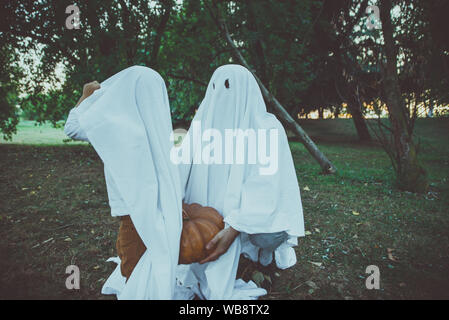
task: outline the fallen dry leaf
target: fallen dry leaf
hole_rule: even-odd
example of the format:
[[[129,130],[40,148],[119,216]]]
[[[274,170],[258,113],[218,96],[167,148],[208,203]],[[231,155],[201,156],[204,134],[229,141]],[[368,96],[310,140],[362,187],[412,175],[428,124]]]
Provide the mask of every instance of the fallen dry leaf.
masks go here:
[[[311,288],[315,290],[320,288],[312,281],[310,280],[305,282],[310,288]]]
[[[388,257],[390,260],[395,262],[398,261],[397,258],[394,257],[393,254],[394,249],[388,248],[387,249]]]
[[[315,262],[309,261],[310,263],[316,266],[321,267],[322,265],[322,263],[320,262]]]

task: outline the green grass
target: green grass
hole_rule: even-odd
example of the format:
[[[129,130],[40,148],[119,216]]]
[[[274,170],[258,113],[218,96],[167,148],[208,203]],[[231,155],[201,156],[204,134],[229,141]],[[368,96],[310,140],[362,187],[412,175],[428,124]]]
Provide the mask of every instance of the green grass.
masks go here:
[[[14,135],[11,141],[6,141],[0,136],[0,143],[14,144],[37,145],[55,145],[68,144],[86,144],[85,142],[81,142],[68,139],[64,133],[62,128],[54,128],[51,123],[44,123],[40,125],[34,121],[22,120],[17,127],[17,134]]]
[[[264,268],[243,259],[239,271],[240,276],[248,281],[258,270],[269,277],[261,284],[270,290],[265,299],[418,299],[449,298],[449,183],[449,119],[419,119],[416,133],[421,139],[421,160],[428,172],[431,184],[430,194],[420,195],[398,191],[394,186],[394,175],[388,158],[383,150],[374,144],[358,144],[351,120],[303,121],[303,126],[339,170],[336,175],[322,175],[318,166],[300,143],[291,142],[304,209],[305,225],[309,235],[301,239],[297,248],[298,264],[287,270],[277,270],[272,266]],[[118,223],[109,213],[101,161],[89,145],[65,145],[59,141],[33,140],[36,145],[0,144],[0,238],[0,298],[110,299],[100,294],[101,287],[116,265],[104,261],[114,255]],[[71,264],[79,265],[81,272],[81,290],[71,292],[65,288],[65,267]],[[367,290],[365,286],[365,268],[370,265],[376,265],[380,268],[381,290]]]

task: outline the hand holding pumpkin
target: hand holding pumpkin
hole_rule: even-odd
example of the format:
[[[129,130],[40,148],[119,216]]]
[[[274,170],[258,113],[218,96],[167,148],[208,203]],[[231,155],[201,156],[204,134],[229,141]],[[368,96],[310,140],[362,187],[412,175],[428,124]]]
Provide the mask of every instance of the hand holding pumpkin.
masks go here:
[[[211,253],[204,259],[199,263],[201,264],[213,261],[217,259],[226,252],[235,239],[239,234],[239,232],[231,227],[222,230],[218,233],[215,236],[206,246],[206,250]]]
[[[218,211],[211,207],[204,207],[197,203],[189,204],[183,203],[183,227],[181,236],[179,264],[204,263],[212,261],[217,259],[226,252],[239,233],[231,227],[224,229],[224,225],[223,218]]]
[[[188,264],[200,262],[208,257],[209,252],[206,248],[206,246],[224,227],[223,217],[214,208],[208,207],[204,207],[196,203],[190,204],[183,203],[183,227],[181,237],[179,263],[182,264]]]

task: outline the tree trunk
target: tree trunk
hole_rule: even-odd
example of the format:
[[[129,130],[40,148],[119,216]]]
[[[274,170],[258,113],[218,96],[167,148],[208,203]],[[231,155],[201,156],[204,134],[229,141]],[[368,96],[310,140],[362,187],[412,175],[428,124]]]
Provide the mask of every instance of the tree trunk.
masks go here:
[[[354,122],[355,127],[360,141],[362,141],[366,142],[371,140],[371,136],[368,129],[364,116],[357,103],[350,101],[352,102],[348,102],[347,107],[348,105],[348,110],[350,113]]]
[[[324,119],[324,109],[323,107],[319,107],[318,109],[318,113],[319,119]]]
[[[263,45],[263,41],[261,38],[261,34],[259,31],[257,18],[255,14],[255,7],[253,7],[258,5],[253,0],[247,1],[248,15],[247,28],[252,32],[255,37],[253,40],[249,41],[249,48],[251,53],[251,57],[254,57],[254,64],[258,74],[262,82],[268,83],[267,79],[266,68],[266,60]]]
[[[165,8],[165,10],[161,18],[161,20],[156,30],[156,34],[153,43],[148,62],[148,66],[156,69],[158,57],[160,50],[162,38],[163,34],[165,30],[172,11],[172,3],[170,2],[166,2],[165,4],[164,2]]]
[[[342,101],[346,101],[347,105],[347,110],[351,115],[360,141],[370,141],[371,137],[364,117],[360,105],[358,100],[357,102],[357,95],[351,94],[351,92],[356,92],[356,89],[348,83],[345,84],[344,90],[345,96],[341,93],[338,87],[337,82],[335,82],[335,88],[337,93]]]
[[[407,129],[407,112],[405,104],[400,91],[397,69],[397,51],[393,36],[393,27],[391,19],[392,0],[381,0],[381,14],[382,28],[384,39],[384,48],[386,59],[386,64],[383,69],[384,77],[384,82],[383,82],[393,137],[393,149],[394,158],[392,159],[397,175],[397,183],[399,188],[407,191],[424,193],[428,188],[428,181],[426,173],[418,161],[416,147]]]
[[[334,118],[337,119],[338,119],[341,112],[341,105],[337,105],[334,110],[333,115],[334,113]]]
[[[428,118],[432,118],[434,115],[434,102],[431,98],[429,101],[429,107],[427,115]]]

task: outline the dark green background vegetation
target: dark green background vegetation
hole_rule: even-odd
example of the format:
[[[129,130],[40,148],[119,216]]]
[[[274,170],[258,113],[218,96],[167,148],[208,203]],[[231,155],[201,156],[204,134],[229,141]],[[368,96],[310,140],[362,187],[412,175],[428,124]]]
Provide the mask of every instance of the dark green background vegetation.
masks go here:
[[[267,106],[287,127],[303,200],[307,233],[297,248],[298,264],[285,272],[243,261],[238,274],[245,279],[265,279],[260,283],[269,290],[268,299],[329,299],[448,298],[449,239],[449,161],[448,147],[449,127],[449,39],[445,22],[449,7],[449,0],[305,0],[285,1],[263,0],[196,0],[172,1],[121,0],[57,1],[5,0],[0,11],[0,130],[3,136],[0,146],[0,237],[0,298],[100,298],[100,288],[114,266],[103,261],[114,253],[117,222],[109,215],[101,161],[90,146],[62,140],[61,129],[69,111],[80,97],[84,82],[101,81],[131,65],[144,65],[158,71],[166,81],[174,126],[187,128],[204,94],[207,83],[216,67],[229,63],[242,63],[228,42],[222,28],[224,22],[234,43],[254,73],[294,119],[302,126],[337,169],[336,174],[324,175],[295,133],[267,100]],[[81,291],[65,290],[65,266],[76,263],[81,269]],[[373,263],[381,269],[381,290],[368,291],[365,287],[365,268]],[[76,3],[81,13],[80,29],[66,29],[66,6]],[[380,20],[365,11],[370,4],[380,7]],[[367,20],[378,24],[378,28],[368,29]],[[60,79],[55,67],[63,70],[64,80]],[[321,120],[308,120],[315,113]]]

